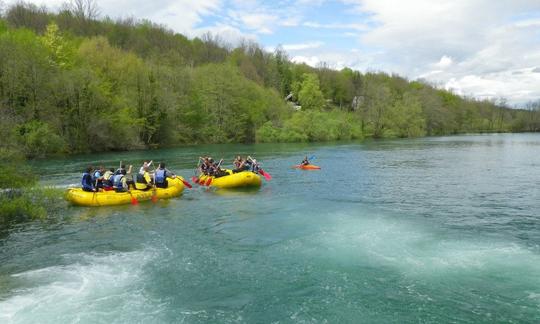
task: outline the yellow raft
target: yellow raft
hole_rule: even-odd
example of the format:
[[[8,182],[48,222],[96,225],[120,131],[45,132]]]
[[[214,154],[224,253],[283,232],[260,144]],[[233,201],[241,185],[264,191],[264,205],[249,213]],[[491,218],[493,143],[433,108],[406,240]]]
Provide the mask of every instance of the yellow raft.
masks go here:
[[[249,171],[243,171],[238,173],[234,173],[230,170],[225,170],[228,174],[228,175],[216,178],[215,176],[200,175],[197,182],[202,185],[208,183],[210,177],[211,179],[209,186],[219,188],[229,188],[256,187],[260,187],[262,183],[261,177],[257,174],[253,172]]]
[[[156,188],[154,194],[154,188],[146,191],[138,190],[132,190],[129,192],[101,191],[96,193],[83,191],[81,188],[75,188],[69,189],[66,195],[66,199],[75,205],[84,206],[106,206],[130,204],[133,198],[135,198],[139,201],[144,201],[152,199],[153,194],[159,199],[165,199],[180,196],[185,187],[181,177],[177,177],[173,179],[168,177],[168,188]]]

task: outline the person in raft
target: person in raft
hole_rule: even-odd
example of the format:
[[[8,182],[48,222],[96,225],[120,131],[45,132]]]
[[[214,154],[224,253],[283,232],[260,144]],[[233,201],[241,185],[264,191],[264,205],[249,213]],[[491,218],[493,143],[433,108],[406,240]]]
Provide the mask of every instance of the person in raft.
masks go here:
[[[260,166],[256,159],[253,158],[249,156],[246,159],[246,165],[249,167],[246,169],[255,173],[259,173]]]
[[[145,173],[146,173],[150,172],[148,170],[151,165],[152,165],[153,161],[146,161],[148,160],[144,161],[142,166],[141,166],[137,175],[137,183],[150,183],[146,181],[145,181],[144,177]]]
[[[127,176],[131,174],[132,169],[132,165],[130,165],[128,171],[125,170],[125,168],[120,170],[116,170],[120,172],[121,173],[114,175],[113,180],[113,187],[116,192],[127,192],[129,191],[129,187],[131,184],[134,188],[135,184],[133,180],[129,180],[128,181]]]
[[[95,170],[92,176],[92,180],[95,185],[95,188],[99,190],[99,189],[103,188],[103,177],[105,170],[103,166],[100,166],[99,168]]]
[[[246,163],[246,162],[241,156],[237,156],[233,163],[234,163],[234,165],[235,169],[233,169],[233,173],[238,173],[249,169],[249,167]]]
[[[81,182],[83,190],[89,192],[96,192],[97,190],[94,185],[94,182],[92,177],[93,167],[89,166],[85,171],[83,174]]]
[[[138,190],[142,190],[145,191],[150,189],[153,188],[153,178],[149,171],[149,166],[150,164],[145,162],[145,163],[137,175],[137,179],[136,183],[146,185],[145,187],[141,189],[142,188],[137,187]]]
[[[309,165],[310,163],[307,156],[305,156],[305,157],[301,163],[301,165],[306,166],[304,165]]]
[[[156,187],[161,188],[167,188],[168,184],[167,177],[174,178],[177,176],[175,175],[165,167],[165,163],[161,162],[158,166],[154,173],[154,183]]]
[[[105,171],[105,173],[103,175],[102,186],[105,191],[109,191],[113,189],[113,184],[114,172],[115,172],[114,168],[110,168],[109,170]]]
[[[121,163],[120,166],[120,168],[116,170],[114,174],[115,176],[120,174],[124,171],[126,171],[125,166],[125,165]]]

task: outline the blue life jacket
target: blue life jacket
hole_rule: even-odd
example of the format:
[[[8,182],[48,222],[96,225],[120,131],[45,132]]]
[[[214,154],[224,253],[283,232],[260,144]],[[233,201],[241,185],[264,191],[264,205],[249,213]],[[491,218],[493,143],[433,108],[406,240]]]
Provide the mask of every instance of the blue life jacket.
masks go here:
[[[102,176],[103,175],[99,172],[101,171],[95,171],[92,177],[93,182],[94,182]]]
[[[113,187],[117,189],[123,189],[123,185],[122,180],[124,176],[123,174],[118,174],[113,177]]]
[[[90,190],[94,189],[94,185],[92,180],[92,176],[88,173],[87,172],[83,173],[83,174],[81,183],[84,190],[85,189],[90,189]]]
[[[155,172],[155,181],[157,184],[161,184],[165,182],[166,175],[166,171],[163,169],[157,169]]]

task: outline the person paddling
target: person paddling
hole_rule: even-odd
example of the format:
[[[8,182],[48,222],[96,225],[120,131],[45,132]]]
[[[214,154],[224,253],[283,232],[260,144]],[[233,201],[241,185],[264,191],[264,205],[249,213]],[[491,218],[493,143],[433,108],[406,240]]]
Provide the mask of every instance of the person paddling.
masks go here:
[[[115,172],[114,175],[118,175],[124,173],[122,172],[126,172],[125,165],[121,163],[120,164],[119,170],[118,168]]]
[[[168,184],[167,177],[173,178],[177,177],[174,174],[165,167],[165,163],[161,162],[158,166],[154,173],[154,184],[159,188],[167,188]]]
[[[103,166],[100,166],[99,168],[95,170],[92,176],[92,180],[95,185],[96,190],[97,189],[99,189],[103,188],[103,177],[105,170]]]
[[[116,192],[125,192],[129,191],[129,185],[135,185],[133,181],[127,179],[127,174],[131,174],[132,166],[130,165],[128,171],[126,171],[124,167],[124,169],[118,170],[120,173],[115,175],[113,178],[113,188],[114,188]]]
[[[150,173],[149,168],[150,163],[146,163],[141,169],[138,174],[137,177],[137,183],[146,185],[145,187],[141,189],[137,187],[135,187],[139,190],[141,190],[145,191],[150,189],[153,188],[153,179]]]
[[[310,164],[309,160],[307,156],[304,156],[306,157],[302,160],[301,165],[308,165]]]
[[[97,191],[95,187],[92,177],[93,166],[89,166],[85,171],[83,174],[81,182],[83,190],[89,192],[95,192]]]
[[[107,191],[109,191],[113,189],[113,182],[114,172],[115,172],[114,168],[110,168],[109,170],[105,171],[105,173],[103,175],[102,185],[104,190]]]

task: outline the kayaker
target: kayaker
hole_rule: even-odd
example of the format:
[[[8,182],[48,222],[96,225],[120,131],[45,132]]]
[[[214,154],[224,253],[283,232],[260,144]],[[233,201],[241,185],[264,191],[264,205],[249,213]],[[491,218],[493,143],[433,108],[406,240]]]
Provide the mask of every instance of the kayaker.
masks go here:
[[[174,174],[165,167],[165,163],[161,162],[158,166],[154,173],[154,184],[159,188],[167,188],[168,184],[167,177],[173,178],[177,177]]]
[[[89,166],[85,171],[83,174],[81,184],[82,184],[82,188],[84,191],[91,192],[95,192],[97,191],[94,185],[93,178],[92,180],[92,175],[93,167]]]
[[[305,157],[301,163],[301,165],[309,165],[310,163],[307,156],[305,156]]]

